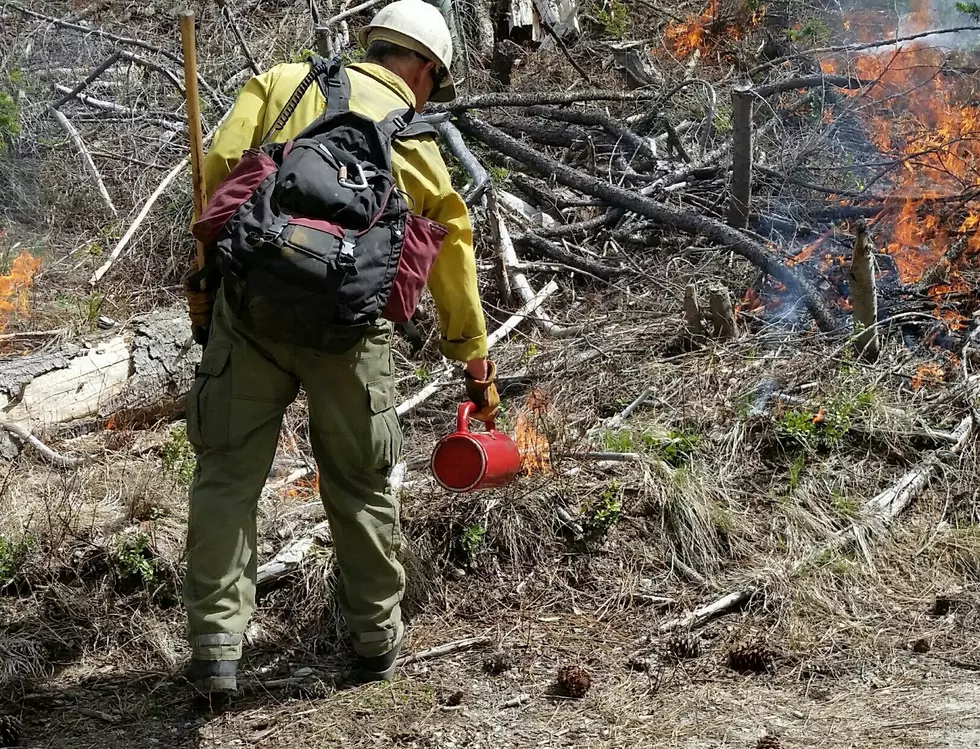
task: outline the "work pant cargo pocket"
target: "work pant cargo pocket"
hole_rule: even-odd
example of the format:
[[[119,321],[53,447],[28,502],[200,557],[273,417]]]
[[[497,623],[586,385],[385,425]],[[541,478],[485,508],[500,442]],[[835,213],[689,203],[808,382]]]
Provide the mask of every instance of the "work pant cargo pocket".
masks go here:
[[[219,450],[227,449],[230,439],[230,416],[232,404],[231,378],[228,365],[232,349],[231,344],[214,342],[206,347],[198,370],[198,374],[188,394],[186,403],[188,440],[199,452],[206,449]]]
[[[389,471],[400,458],[402,449],[402,434],[394,404],[395,399],[394,380],[390,375],[368,383],[367,387],[371,417],[371,449],[368,454],[369,460],[368,470]]]

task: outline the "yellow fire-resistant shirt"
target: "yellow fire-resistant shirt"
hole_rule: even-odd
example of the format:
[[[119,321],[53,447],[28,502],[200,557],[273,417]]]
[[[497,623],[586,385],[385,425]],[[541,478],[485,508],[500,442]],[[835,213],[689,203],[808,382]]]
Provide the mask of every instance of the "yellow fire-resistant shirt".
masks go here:
[[[471,221],[464,202],[452,186],[449,173],[433,137],[425,136],[396,142],[393,147],[392,166],[399,188],[408,195],[413,212],[447,226],[449,231],[427,283],[436,304],[443,334],[440,350],[448,358],[462,362],[487,357],[486,325],[478,293]],[[257,147],[294,91],[310,69],[307,63],[278,65],[252,79],[244,86],[227,120],[217,132],[204,164],[204,174],[209,198],[247,149]],[[351,85],[350,109],[380,122],[393,111],[416,106],[414,94],[402,79],[382,66],[368,63],[347,66]],[[324,112],[326,102],[317,84],[312,84],[285,126],[271,140],[280,142],[293,138]]]

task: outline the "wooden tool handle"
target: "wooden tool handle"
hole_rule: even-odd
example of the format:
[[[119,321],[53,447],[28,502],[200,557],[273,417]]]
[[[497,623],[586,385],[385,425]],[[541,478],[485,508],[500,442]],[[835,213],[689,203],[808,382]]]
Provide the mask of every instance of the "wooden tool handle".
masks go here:
[[[207,201],[203,169],[204,154],[203,145],[203,134],[201,121],[196,50],[195,15],[192,10],[185,10],[180,17],[180,30],[182,42],[188,119],[195,219],[199,217],[206,206]],[[198,241],[197,246],[197,259],[199,268],[204,268],[204,246]]]

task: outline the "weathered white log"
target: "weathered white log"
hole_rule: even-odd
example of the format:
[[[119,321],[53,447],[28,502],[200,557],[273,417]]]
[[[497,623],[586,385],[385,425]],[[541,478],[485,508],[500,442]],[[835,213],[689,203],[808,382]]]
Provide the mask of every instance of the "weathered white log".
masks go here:
[[[296,570],[302,563],[306,556],[317,542],[326,543],[332,543],[329,521],[323,521],[305,533],[282,548],[270,561],[263,564],[257,569],[256,580],[256,585],[260,587],[270,584]],[[397,492],[404,483],[407,472],[407,467],[405,463],[399,463],[392,470],[389,481],[393,491]]]
[[[865,222],[861,220],[857,231],[849,274],[849,287],[855,328],[854,347],[857,354],[866,361],[872,363],[878,360],[879,352],[877,290],[875,276],[875,264],[872,249],[872,245]]]
[[[69,469],[78,467],[88,462],[86,458],[72,458],[62,455],[45,444],[21,425],[7,422],[0,421],[0,428],[16,436],[25,444],[30,444],[47,461],[58,467]]]
[[[83,93],[78,93],[73,96],[88,106],[129,118],[138,119],[146,119],[151,122],[172,131],[182,131],[186,126],[181,119],[173,115],[156,114],[142,111],[93,97]],[[57,83],[54,88],[60,93],[65,94],[71,93],[73,89]]]
[[[281,549],[273,559],[257,568],[256,584],[259,588],[283,577],[299,567],[316,542],[327,544],[332,543],[329,522],[324,520],[301,537],[291,542]]]
[[[709,289],[709,310],[716,336],[723,338],[736,338],[737,330],[731,298],[729,291],[726,287],[718,285]]]
[[[190,325],[185,311],[164,309],[136,318],[117,334],[92,341],[84,347],[76,343],[68,343],[53,351],[0,358],[0,417],[9,424],[19,425],[33,434],[46,427],[85,417],[107,418],[113,414],[125,420],[158,408],[169,415],[180,408],[185,394],[193,381],[195,366],[200,360],[200,347],[185,349],[183,343],[190,335]]]
[[[164,178],[147,200],[134,220],[113,250],[106,262],[95,271],[89,282],[91,286],[95,286],[109,270],[116,261],[147,217],[155,202],[159,199],[169,186],[190,162],[190,155],[176,165]],[[216,126],[205,135],[204,144],[206,145],[231,112],[230,107],[221,118]]]
[[[471,649],[484,645],[489,644],[489,638],[483,637],[472,637],[435,647],[409,655],[403,656],[396,661],[396,665],[400,667],[424,660],[435,658]]]
[[[62,128],[73,142],[81,157],[85,168],[92,178],[105,204],[114,218],[118,217],[118,213],[91,155],[84,143],[79,132],[61,111],[53,107],[49,107],[49,111],[55,120]]]
[[[499,327],[488,336],[488,349],[500,341],[539,308],[547,298],[558,289],[557,283],[552,281],[528,301]],[[449,365],[437,374],[429,384],[417,393],[396,407],[396,413],[400,416],[405,415],[437,392],[449,382],[457,368],[455,365]]]

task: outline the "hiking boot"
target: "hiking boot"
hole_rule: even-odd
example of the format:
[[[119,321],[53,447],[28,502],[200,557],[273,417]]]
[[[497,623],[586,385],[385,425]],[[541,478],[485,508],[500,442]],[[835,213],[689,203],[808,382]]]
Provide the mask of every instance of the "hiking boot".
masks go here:
[[[237,692],[237,676],[238,660],[228,660],[212,661],[192,659],[185,676],[193,685],[196,691],[201,695],[213,699],[227,698]]]
[[[401,649],[400,642],[384,655],[370,657],[357,655],[355,663],[350,675],[350,679],[353,683],[358,684],[392,680],[395,671],[397,658]]]

